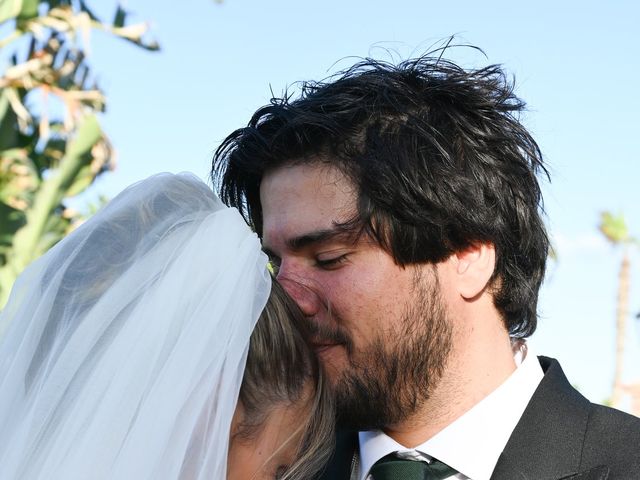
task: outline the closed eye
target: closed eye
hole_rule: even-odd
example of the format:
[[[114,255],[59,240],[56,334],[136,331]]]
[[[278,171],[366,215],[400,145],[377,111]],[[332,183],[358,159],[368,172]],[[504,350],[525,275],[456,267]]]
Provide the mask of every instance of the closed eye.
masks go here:
[[[316,266],[323,269],[328,270],[334,269],[339,267],[347,261],[348,254],[344,254],[336,257],[328,258],[324,259],[316,258]]]

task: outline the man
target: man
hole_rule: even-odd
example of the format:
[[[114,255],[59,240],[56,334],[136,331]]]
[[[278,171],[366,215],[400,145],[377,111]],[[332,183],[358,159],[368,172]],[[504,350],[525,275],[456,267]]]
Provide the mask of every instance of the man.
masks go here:
[[[264,250],[270,255],[278,278],[315,327],[315,346],[335,389],[341,433],[326,479],[452,478],[457,479],[589,479],[640,478],[640,420],[623,413],[591,404],[569,385],[557,361],[529,353],[525,341],[536,329],[538,292],[544,273],[549,244],[541,216],[541,194],[537,176],[547,174],[537,144],[517,118],[523,107],[499,66],[467,71],[447,60],[427,56],[395,65],[368,60],[325,82],[304,84],[299,99],[279,98],[256,112],[248,126],[231,134],[216,152],[213,171],[223,201],[238,208],[262,238]]]

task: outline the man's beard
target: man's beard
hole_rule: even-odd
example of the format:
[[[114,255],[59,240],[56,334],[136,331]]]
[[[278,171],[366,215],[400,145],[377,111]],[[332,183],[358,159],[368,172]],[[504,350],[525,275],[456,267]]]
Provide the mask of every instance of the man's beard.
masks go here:
[[[416,278],[414,285],[414,295],[395,330],[390,332],[386,331],[369,344],[368,348],[353,358],[335,387],[338,423],[342,427],[357,430],[373,430],[399,424],[418,411],[429,398],[434,387],[441,378],[451,349],[452,337],[451,327],[440,292],[439,282],[434,268],[427,278]]]

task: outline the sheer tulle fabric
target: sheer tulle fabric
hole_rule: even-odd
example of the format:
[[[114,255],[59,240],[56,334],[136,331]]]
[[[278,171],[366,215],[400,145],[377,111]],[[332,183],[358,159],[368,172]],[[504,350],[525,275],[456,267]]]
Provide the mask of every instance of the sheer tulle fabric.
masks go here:
[[[270,279],[257,237],[250,231],[237,212],[224,206],[201,181],[190,175],[159,174],[124,191],[95,216],[40,259],[33,263],[16,282],[9,303],[0,316],[0,324],[8,326],[0,345],[0,478],[5,480],[144,479],[225,479],[230,426],[244,369],[250,334],[270,292]]]

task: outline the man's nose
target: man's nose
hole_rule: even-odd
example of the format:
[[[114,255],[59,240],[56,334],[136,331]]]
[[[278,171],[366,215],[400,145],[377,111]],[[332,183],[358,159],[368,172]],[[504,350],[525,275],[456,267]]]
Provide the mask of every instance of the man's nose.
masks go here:
[[[308,285],[308,280],[293,275],[289,275],[285,272],[281,272],[277,275],[277,279],[289,295],[297,304],[305,316],[311,317],[317,314],[321,306],[321,304],[318,293]]]

